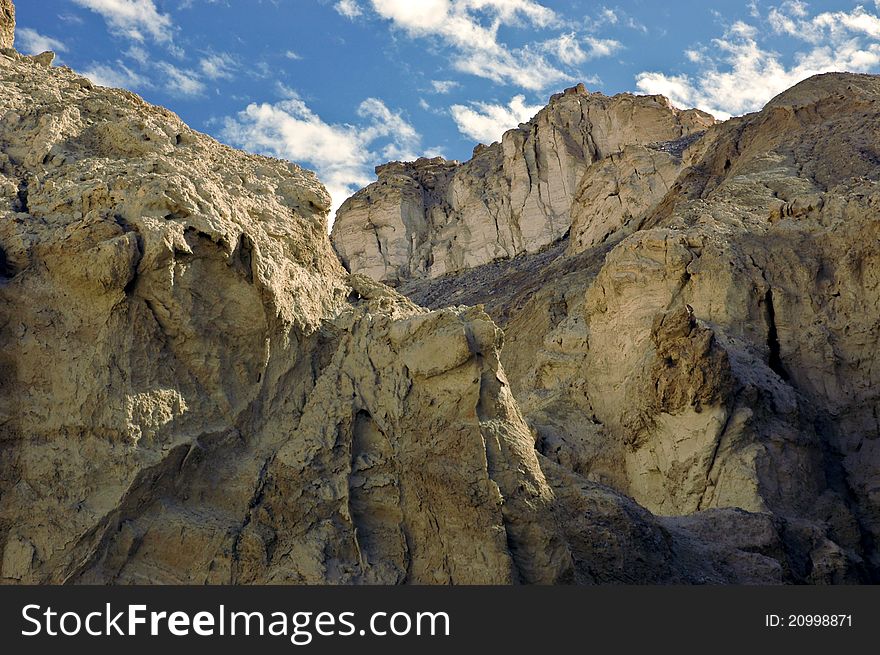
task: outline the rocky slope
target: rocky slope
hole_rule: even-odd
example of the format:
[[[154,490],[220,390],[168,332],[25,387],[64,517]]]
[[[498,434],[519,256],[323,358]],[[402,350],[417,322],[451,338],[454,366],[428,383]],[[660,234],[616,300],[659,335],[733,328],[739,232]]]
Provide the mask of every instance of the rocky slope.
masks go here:
[[[650,180],[635,195],[663,195],[679,169],[681,145],[714,123],[710,116],[696,110],[678,111],[662,96],[637,96],[623,94],[610,98],[579,85],[551,98],[549,105],[527,123],[505,133],[500,143],[475,148],[473,159],[463,164],[441,159],[422,159],[412,163],[395,162],[377,168],[378,181],[353,196],[339,209],[333,227],[332,244],[348,270],[392,283],[416,277],[435,277],[524,253],[533,253],[564,236],[572,227],[571,204],[577,194],[597,194],[600,186],[613,198],[616,177],[608,173],[606,161],[623,156],[628,170],[619,174],[628,178],[643,175]],[[632,218],[620,216],[616,199],[606,211],[609,222],[627,222]],[[579,189],[585,172],[597,169],[586,191]],[[581,238],[600,238],[592,233]],[[656,169],[664,174],[650,177]]]
[[[628,494],[656,514],[689,516],[709,508],[736,507],[793,521],[816,539],[807,567],[815,577],[878,579],[880,458],[875,447],[880,437],[880,394],[877,377],[880,336],[880,218],[879,149],[880,77],[831,73],[807,80],[773,100],[763,111],[713,127],[681,152],[682,171],[672,183],[666,170],[646,165],[636,177],[626,149],[586,173],[572,208],[572,235],[542,253],[469,270],[440,280],[408,280],[400,290],[428,306],[481,302],[506,331],[503,364],[541,452],[565,467]],[[614,180],[618,209],[608,202],[602,177]]]
[[[6,583],[560,583],[844,582],[871,579],[863,546],[870,507],[848,472],[857,470],[833,450],[862,438],[867,414],[851,412],[844,441],[832,442],[812,418],[824,390],[801,391],[791,314],[776,272],[767,272],[774,295],[776,345],[764,351],[758,333],[745,363],[732,345],[751,338],[726,324],[707,323],[706,305],[675,288],[675,275],[694,248],[683,213],[711,189],[733,191],[739,163],[716,169],[714,155],[740,145],[747,129],[715,128],[699,162],[673,185],[674,198],[638,222],[645,224],[604,267],[593,250],[561,256],[562,247],[510,262],[529,283],[511,283],[496,300],[512,314],[487,307],[508,329],[508,342],[489,314],[479,307],[424,309],[381,283],[344,271],[326,235],[329,196],[313,174],[292,164],[235,151],[185,127],[175,115],[124,91],[100,88],[44,57],[26,57],[7,49],[0,57],[0,581]],[[702,450],[688,441],[656,465],[694,482],[682,494],[668,488],[650,466],[630,481],[628,462],[645,462],[667,445],[672,422],[692,426],[686,435],[745,410],[758,418],[726,421],[744,432],[712,457],[725,473],[694,507],[702,462],[676,456]],[[681,253],[643,268],[651,292],[691,298],[696,318],[667,298],[668,311],[612,311],[634,306],[630,251],[654,262],[664,249]],[[640,338],[619,371],[605,370],[584,325],[589,315],[594,333],[609,343],[616,329]],[[582,374],[586,366],[610,375],[646,370],[659,381],[651,392],[612,380],[603,406]],[[849,344],[849,367],[870,365],[871,314],[860,305],[840,305],[840,312],[864,312]],[[753,471],[765,472],[792,451],[792,475],[813,476],[806,487],[777,475],[778,491],[748,484]],[[841,368],[838,409],[862,408],[873,392],[850,381]],[[750,434],[777,428],[767,439],[768,458],[748,457]],[[560,285],[541,285],[528,268],[560,273]],[[775,217],[795,215],[795,198],[773,203]],[[620,491],[659,511],[685,516],[657,518]],[[860,279],[872,280],[867,240]],[[815,431],[792,435],[793,416]],[[470,295],[486,293],[477,268]],[[873,470],[863,461],[858,471],[868,487]],[[844,303],[871,302],[858,288]],[[569,292],[572,302],[545,301]],[[617,232],[637,228],[624,219]]]

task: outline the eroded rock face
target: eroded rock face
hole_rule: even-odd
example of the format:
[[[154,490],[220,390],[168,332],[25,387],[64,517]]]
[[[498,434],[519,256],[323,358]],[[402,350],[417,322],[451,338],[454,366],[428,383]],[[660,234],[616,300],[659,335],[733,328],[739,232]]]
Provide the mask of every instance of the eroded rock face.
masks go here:
[[[477,147],[471,160],[463,164],[436,159],[390,164],[377,168],[378,181],[353,196],[338,211],[331,240],[348,270],[393,283],[416,277],[436,277],[524,253],[533,253],[565,236],[572,226],[571,202],[577,194],[612,195],[614,183],[626,187],[629,179],[643,175],[652,181],[633,185],[624,198],[646,206],[659,200],[678,174],[679,152],[662,144],[698,134],[715,122],[709,115],[695,110],[677,111],[661,96],[618,95],[610,98],[598,93],[588,93],[582,85],[553,96],[549,104],[530,121],[504,134],[501,143]],[[609,222],[626,223],[633,217],[619,210],[619,199],[607,210]],[[603,166],[590,187],[582,188],[583,173],[599,165]],[[659,168],[665,173],[665,186],[649,175]],[[583,239],[602,239],[589,234]]]
[[[873,76],[831,74],[807,80],[772,101],[762,112],[717,125],[681,151],[680,172],[671,184],[667,167],[647,165],[628,185],[649,191],[618,204],[637,209],[621,215],[602,195],[585,190],[618,183],[627,158],[654,157],[650,149],[621,153],[605,177],[597,165],[586,173],[572,210],[575,221],[567,244],[484,275],[476,268],[449,280],[414,282],[403,288],[413,298],[440,307],[451,292],[474,303],[484,302],[505,331],[504,366],[526,419],[535,432],[538,450],[564,468],[622,491],[656,514],[700,517],[731,506],[789,522],[772,530],[807,549],[789,559],[788,569],[805,581],[877,580],[878,503],[878,411],[877,359],[880,237],[877,207],[880,179],[873,154],[880,145],[874,127],[880,111],[880,82]],[[737,517],[727,513],[698,519],[722,524]],[[696,525],[676,518],[670,525]]]
[[[795,88],[758,115],[716,127],[697,142],[617,144],[601,117],[620,102],[674,130],[684,115],[574,91],[553,100],[565,107],[599,102],[583,142],[613,168],[583,179],[624,178],[629,163],[670,155],[683,171],[670,186],[662,163],[637,169],[647,195],[630,194],[630,213],[580,213],[583,234],[609,233],[594,246],[558,242],[551,250],[435,282],[430,311],[368,277],[346,273],[325,234],[329,197],[314,175],[290,163],[239,153],[187,128],[176,116],[127,92],[99,88],[72,72],[8,50],[0,56],[0,543],[0,581],[7,583],[597,583],[854,582],[875,579],[876,442],[876,231],[871,123],[878,93],[874,77],[829,77]],[[387,167],[386,176],[401,176],[426,190],[456,185],[462,167],[438,161]],[[509,137],[517,152],[540,151],[538,123]],[[490,297],[486,309],[442,301],[451,286],[461,301]],[[502,153],[504,144],[481,150],[474,161]],[[552,199],[558,174],[539,182]],[[654,179],[671,189],[657,204]],[[545,125],[564,124],[548,112]]]
[[[721,545],[705,558],[690,536],[696,527],[673,530],[627,498],[542,460],[500,362],[502,333],[482,309],[462,307],[430,312],[364,276],[348,276],[331,250],[325,227],[329,197],[313,175],[290,163],[239,153],[185,127],[176,116],[127,92],[99,88],[66,69],[50,69],[28,56],[0,54],[2,130],[0,243],[0,581],[6,583],[390,583],[732,582],[744,574],[723,564],[743,550],[742,544]]]
[[[12,0],[0,0],[0,48],[12,48],[14,43],[15,21],[15,8]]]
[[[4,582],[115,582],[468,583],[553,582],[571,577],[571,557],[553,516],[553,496],[498,361],[501,334],[483,311],[464,309],[430,313],[365,278],[349,278],[332,252],[325,230],[329,196],[313,175],[290,163],[239,153],[185,127],[176,116],[127,92],[97,88],[66,69],[47,69],[29,57],[0,55],[2,131],[0,245],[0,340],[4,343],[0,363],[0,542]]]

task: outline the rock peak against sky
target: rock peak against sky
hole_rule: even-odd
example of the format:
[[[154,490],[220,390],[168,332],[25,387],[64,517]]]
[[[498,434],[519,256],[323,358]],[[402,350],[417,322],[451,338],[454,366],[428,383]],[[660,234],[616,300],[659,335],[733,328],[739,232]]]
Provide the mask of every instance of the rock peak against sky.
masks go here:
[[[630,0],[612,3],[546,0],[317,0],[219,4],[208,0],[43,0],[19,5],[17,48],[28,53],[52,49],[64,63],[101,84],[131,88],[152,102],[173,106],[190,124],[231,144],[297,161],[316,170],[328,185],[336,205],[374,179],[373,167],[388,160],[438,155],[465,160],[476,142],[498,140],[505,130],[531,118],[553,92],[579,81],[608,94],[626,91],[666,94],[679,107],[697,107],[721,118],[756,110],[780,91],[815,73],[837,70],[880,73],[880,10],[876,2],[833,0],[826,2],[774,1],[647,3]],[[321,155],[330,147],[333,159]]]

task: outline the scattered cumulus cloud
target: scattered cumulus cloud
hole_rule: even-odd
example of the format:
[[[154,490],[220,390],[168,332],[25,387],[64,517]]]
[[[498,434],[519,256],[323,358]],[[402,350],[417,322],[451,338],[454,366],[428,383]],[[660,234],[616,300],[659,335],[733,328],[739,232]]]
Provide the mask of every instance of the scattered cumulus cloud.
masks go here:
[[[290,60],[302,60],[303,57],[296,52],[292,50],[287,50],[284,54],[285,57]]]
[[[226,118],[223,125],[222,136],[231,143],[248,150],[299,162],[314,168],[332,196],[334,212],[348,196],[374,180],[373,168],[378,163],[393,159],[415,159],[418,155],[421,137],[414,127],[398,112],[393,111],[379,98],[366,98],[357,109],[358,124],[328,124],[298,96],[292,93],[288,98],[276,103],[254,103],[235,116]]]
[[[452,49],[452,67],[457,71],[491,80],[497,83],[513,84],[529,90],[540,90],[570,79],[570,75],[548,60],[538,44],[512,49],[499,41],[498,32],[502,26],[530,27],[536,30],[559,26],[562,21],[554,11],[533,0],[419,0],[371,0],[371,6],[378,15],[412,38],[436,38]]]
[[[33,29],[25,27],[18,27],[16,30],[16,45],[19,50],[27,54],[38,54],[47,51],[62,52],[66,52],[67,48],[63,42],[57,39],[41,34]]]
[[[144,41],[147,36],[157,42],[170,42],[173,28],[171,17],[167,14],[160,13],[153,0],[73,0],[74,3],[101,15],[112,31],[138,41]]]
[[[811,13],[808,4],[794,0],[771,7],[765,15],[761,13],[757,4],[752,5],[753,24],[742,21],[735,22],[726,29],[722,37],[713,40],[710,47],[686,51],[685,57],[700,68],[692,75],[645,71],[636,76],[636,85],[641,92],[665,94],[677,106],[700,108],[722,118],[758,110],[777,94],[812,75],[832,71],[870,72],[880,67],[880,17],[860,5],[848,12],[842,11]],[[782,36],[802,42],[803,46],[791,58],[788,64],[778,52],[763,46],[766,37],[772,42]]]
[[[500,140],[504,132],[532,118],[543,107],[539,105],[532,106],[527,105],[523,95],[517,95],[506,105],[477,102],[472,102],[470,106],[460,105],[453,105],[450,109],[451,113],[460,132],[466,136],[479,142],[488,144]]]

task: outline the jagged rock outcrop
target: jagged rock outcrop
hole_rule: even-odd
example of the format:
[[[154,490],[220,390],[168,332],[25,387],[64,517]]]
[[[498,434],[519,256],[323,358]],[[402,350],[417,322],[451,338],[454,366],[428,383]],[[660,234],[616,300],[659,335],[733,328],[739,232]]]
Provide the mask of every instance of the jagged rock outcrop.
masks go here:
[[[630,145],[589,167],[580,182],[571,209],[571,227],[568,249],[573,254],[599,246],[607,241],[617,241],[638,229],[651,210],[664,198],[683,169],[688,165],[686,159],[692,145],[698,142],[702,133],[693,133],[676,140],[648,145]]]
[[[0,49],[12,48],[14,43],[15,21],[15,8],[12,0],[0,0]]]
[[[758,114],[711,128],[704,137],[659,144],[631,135],[617,162],[669,154],[683,171],[672,184],[651,182],[669,168],[638,169],[651,199],[632,193],[630,213],[596,213],[598,245],[562,240],[546,250],[438,280],[411,278],[400,288],[438,308],[431,311],[370,278],[344,271],[326,233],[330,199],[315,175],[289,163],[234,151],[186,127],[176,116],[125,91],[99,88],[70,70],[7,50],[0,54],[0,501],[0,583],[834,583],[876,580],[877,481],[877,236],[873,125],[880,91],[875,77],[828,76],[797,87]],[[388,167],[388,174],[415,179],[421,191],[457,184],[460,167],[438,161]],[[644,109],[650,135],[679,124],[685,115],[573,91],[553,102]],[[597,151],[620,127],[597,119],[585,139]],[[555,174],[539,184],[542,195],[560,181]],[[583,212],[583,235],[594,230]]]
[[[0,581],[7,583],[380,583],[732,582],[746,574],[724,563],[751,546],[729,543],[705,558],[690,529],[668,526],[617,493],[541,460],[499,361],[502,333],[481,308],[425,310],[380,284],[345,272],[332,252],[325,228],[330,199],[314,175],[290,163],[237,152],[187,128],[176,116],[125,91],[99,88],[65,68],[51,69],[32,58],[8,52],[0,56],[0,149],[0,542]]]
[[[605,183],[597,166],[586,173],[574,205],[571,238],[540,254],[475,269],[440,280],[411,280],[400,290],[429,306],[482,302],[505,331],[504,367],[540,451],[566,469],[623,491],[656,514],[706,517],[717,508],[737,507],[788,522],[783,532],[799,531],[798,543],[811,543],[804,558],[794,557],[806,581],[878,580],[878,456],[880,397],[877,385],[880,289],[876,273],[880,248],[878,136],[872,127],[880,116],[880,79],[871,75],[829,74],[809,79],[771,101],[763,111],[711,127],[699,140],[683,143],[681,171],[673,182],[664,168],[629,178],[629,188],[662,189],[623,200],[628,213],[612,215],[604,195],[585,192]],[[606,180],[612,189],[625,166],[612,166]],[[732,515],[718,514],[714,536],[734,527],[719,527]],[[691,525],[684,518],[667,525]]]
[[[613,180],[625,187],[625,178],[644,175],[651,180],[627,195],[628,200],[667,191],[650,174],[661,168],[669,185],[676,179],[680,157],[676,144],[706,129],[715,121],[702,111],[678,111],[662,96],[605,95],[587,92],[582,85],[552,97],[549,104],[530,121],[505,133],[500,143],[475,148],[473,159],[463,164],[439,159],[423,159],[410,163],[397,162],[376,168],[379,180],[353,196],[338,210],[331,242],[348,270],[393,283],[415,277],[436,277],[524,253],[533,253],[567,235],[572,225],[571,201],[580,193],[614,195]],[[585,171],[600,167],[592,186],[580,187]],[[626,222],[615,199],[612,220]]]
[[[66,69],[49,69],[11,52],[0,57],[2,174],[0,360],[0,539],[3,579],[8,582],[554,582],[571,569],[571,559],[549,509],[553,497],[498,362],[500,331],[478,310],[427,312],[373,282],[348,277],[330,248],[325,228],[329,197],[314,175],[290,163],[239,153],[185,127],[176,116],[125,91],[101,89]]]

